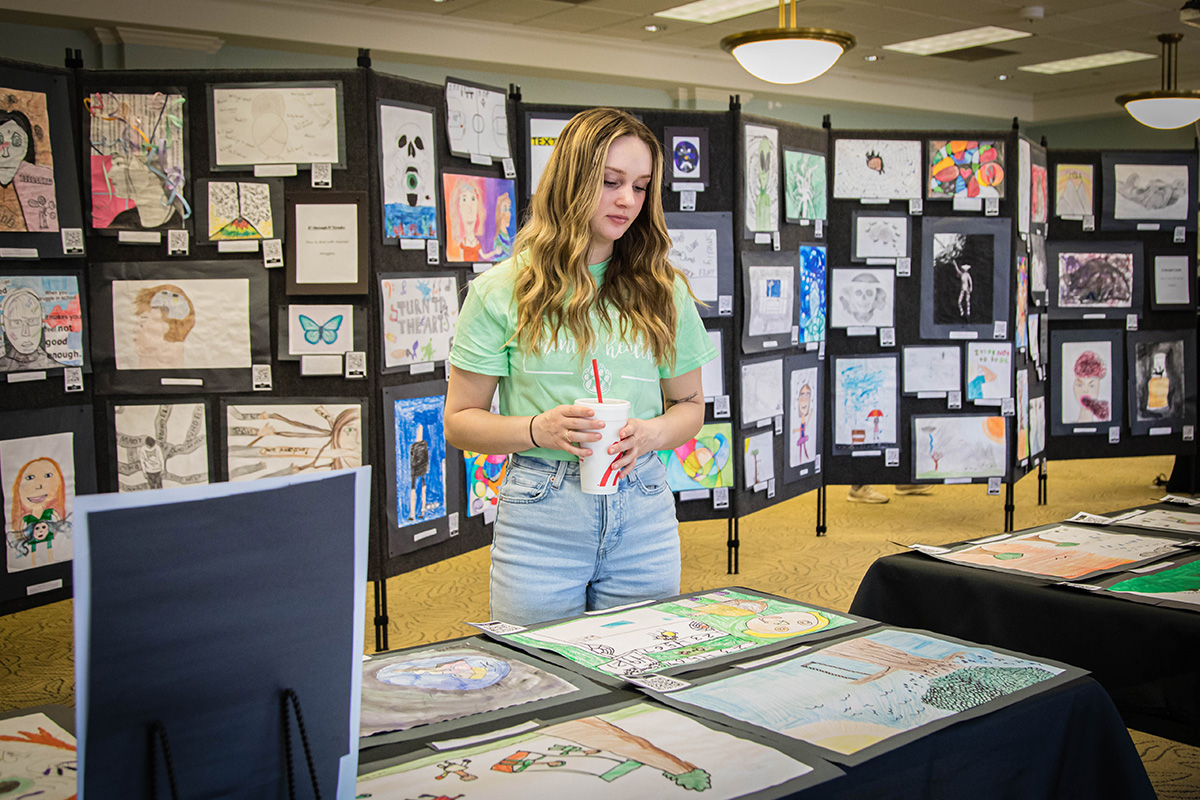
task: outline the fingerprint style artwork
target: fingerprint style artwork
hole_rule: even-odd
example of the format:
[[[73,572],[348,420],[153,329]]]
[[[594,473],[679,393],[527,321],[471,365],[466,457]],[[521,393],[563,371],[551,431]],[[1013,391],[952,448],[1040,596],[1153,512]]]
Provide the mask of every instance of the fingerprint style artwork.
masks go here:
[[[997,141],[952,140],[930,140],[929,145],[929,170],[928,199],[1005,197],[1004,142]]]
[[[732,427],[730,423],[705,423],[697,435],[684,444],[672,450],[659,451],[658,456],[666,468],[669,485],[674,492],[732,487],[734,482],[732,451]]]
[[[1063,252],[1058,255],[1058,307],[1063,308],[1085,308],[1130,307],[1132,303],[1134,275],[1134,254],[1129,252],[1090,253],[1086,252]]]

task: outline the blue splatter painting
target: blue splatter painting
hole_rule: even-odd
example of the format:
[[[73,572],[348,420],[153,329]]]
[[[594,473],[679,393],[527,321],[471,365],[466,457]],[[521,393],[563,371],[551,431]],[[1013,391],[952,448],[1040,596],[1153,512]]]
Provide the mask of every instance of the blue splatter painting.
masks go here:
[[[825,340],[826,320],[826,247],[811,245],[803,245],[799,247],[800,265],[799,329],[800,333],[800,342],[818,342]]]

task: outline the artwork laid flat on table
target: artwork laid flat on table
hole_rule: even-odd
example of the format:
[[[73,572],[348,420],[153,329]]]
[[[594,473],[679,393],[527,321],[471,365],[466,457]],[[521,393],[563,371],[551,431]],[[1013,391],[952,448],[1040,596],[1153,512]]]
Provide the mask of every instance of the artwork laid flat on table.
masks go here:
[[[1200,537],[1200,515],[1171,509],[1154,509],[1137,511],[1129,515],[1120,515],[1118,525],[1187,534],[1196,537]]]
[[[666,146],[665,156],[669,166],[669,181],[696,184],[707,186],[709,181],[708,146],[708,130],[704,128],[676,127],[665,127],[663,140]]]
[[[72,800],[77,792],[76,738],[42,712],[0,719],[0,750],[4,755],[5,766],[0,778],[0,797],[16,800],[20,798],[36,798],[40,800]]]
[[[1083,319],[1102,318],[1124,319],[1128,313],[1142,313],[1143,250],[1141,242],[1075,242],[1055,241],[1047,244],[1049,272],[1049,305],[1051,318]]]
[[[784,462],[784,482],[793,482],[812,472],[820,472],[819,457],[822,451],[824,420],[821,412],[824,407],[823,364],[815,353],[787,357],[785,365],[788,386],[786,458]]]
[[[241,84],[217,84],[208,86],[210,138],[210,162],[213,170],[246,170],[256,165],[295,164],[300,167],[322,162],[344,168],[346,146],[341,81],[315,81]]]
[[[218,243],[222,241],[241,241],[284,238],[284,192],[282,179],[261,179],[247,178],[239,181],[200,179],[196,181],[196,240],[200,243]]]
[[[966,546],[934,557],[951,562],[1005,572],[1016,572],[1064,580],[1080,580],[1131,567],[1137,567],[1179,552],[1179,541],[1066,524],[1053,524],[1020,532],[1004,540]]]
[[[798,254],[794,252],[743,252],[744,326],[742,341],[743,352],[751,353],[789,346],[793,330],[797,323],[796,302],[796,279]]]
[[[1121,332],[1100,330],[1053,330],[1051,334],[1052,352],[1050,356],[1051,370],[1052,396],[1059,398],[1056,407],[1051,409],[1051,435],[1078,433],[1092,434],[1106,432],[1111,425],[1120,424],[1122,417],[1123,357]]]
[[[1001,141],[961,140],[930,140],[928,144],[928,170],[927,199],[980,198],[1003,198],[1005,194],[1005,143]]]
[[[458,315],[457,281],[453,275],[428,275],[403,277],[399,274],[385,274],[380,276],[380,297],[382,305],[383,371],[389,373],[412,364],[444,360],[448,358]]]
[[[363,404],[348,398],[322,401],[305,399],[274,399],[268,403],[249,399],[224,401],[226,479],[230,481],[256,480],[315,471],[329,471],[361,466],[364,462],[363,427]]]
[[[776,477],[775,468],[775,438],[772,430],[768,428],[757,433],[746,435],[743,441],[743,464],[744,486],[747,490],[760,491],[765,490]]]
[[[1011,220],[1002,218],[926,217],[922,224],[922,249],[920,337],[926,339],[966,338],[993,339],[998,322],[1009,323],[1009,305]]]
[[[913,451],[913,477],[915,481],[935,481],[944,482],[948,480],[1002,478],[1007,475],[1007,418],[1000,416],[974,415],[932,416],[914,415],[912,419]]]
[[[113,408],[118,492],[127,492],[210,483],[210,441],[205,403],[199,402],[115,404]]]
[[[385,243],[393,244],[400,238],[438,240],[438,185],[433,108],[380,98],[377,103],[380,138],[379,163],[383,213],[383,238]]]
[[[60,371],[65,367],[81,367],[89,373],[91,365],[87,343],[81,274],[34,274],[29,271],[13,271],[0,273],[0,332],[4,348],[0,356],[0,375],[44,371]]]
[[[507,158],[511,155],[508,132],[507,97],[503,90],[472,83],[455,78],[446,78],[445,88],[446,110],[447,115],[446,126],[450,150],[453,155],[466,158],[477,156],[499,159]]]
[[[827,256],[825,247],[820,245],[801,244],[799,248],[800,262],[800,274],[798,303],[799,317],[799,342],[804,343],[825,341],[826,330]]]
[[[766,731],[817,745],[826,758],[853,766],[952,724],[990,712],[1085,674],[1076,668],[924,632],[887,628],[816,646],[788,659],[699,679],[693,686],[663,695],[651,693],[658,700],[707,719],[739,722],[750,730]]]
[[[734,487],[734,465],[732,443],[732,425],[728,421],[704,424],[694,438],[673,450],[658,452],[658,456],[666,468],[668,484],[673,492],[677,492]]]
[[[895,288],[895,271],[890,268],[835,268],[830,271],[830,311],[829,324],[830,328],[889,327],[894,326]]]
[[[898,355],[884,356],[836,357],[833,364],[834,453],[844,455],[856,450],[877,450],[883,447],[896,445],[899,440],[899,412]]]
[[[1102,182],[1102,214],[1100,230],[1140,230],[1157,225],[1169,231],[1182,226],[1188,231],[1196,231],[1196,217],[1193,212],[1197,201],[1197,156],[1195,150],[1140,152],[1103,152],[1101,156]]]
[[[902,349],[903,359],[903,395],[914,395],[924,393],[937,393],[943,395],[948,392],[962,390],[962,349],[956,345],[949,346],[907,346]]]
[[[1153,605],[1192,611],[1200,610],[1200,555],[1174,559],[1167,567],[1142,574],[1123,573],[1098,581],[1104,593],[1120,598]]]
[[[1055,216],[1065,219],[1079,219],[1094,215],[1094,168],[1092,164],[1060,164],[1056,165],[1055,190]]]
[[[1128,400],[1130,407],[1129,424],[1132,435],[1159,435],[1180,431],[1183,425],[1193,425],[1196,419],[1196,334],[1194,330],[1129,332],[1126,338],[1129,382]]]
[[[667,257],[672,265],[684,272],[696,297],[707,305],[696,305],[701,317],[714,317],[719,315],[719,299],[721,295],[733,296],[734,290],[734,257],[732,212],[669,212],[664,215],[672,245]]]
[[[871,212],[854,210],[851,215],[854,232],[851,261],[861,262],[876,258],[893,259],[908,257],[910,253],[911,219],[906,213],[875,211]]]
[[[373,746],[416,737],[428,739],[454,727],[442,723],[470,718],[473,725],[518,713],[540,711],[559,704],[596,696],[603,691],[600,687],[557,666],[539,663],[527,656],[478,637],[377,654],[363,663],[362,713],[360,720],[360,737],[373,737],[362,745]]]
[[[481,175],[443,172],[442,177],[446,212],[447,230],[445,261],[449,263],[463,263],[498,262],[510,257],[516,232],[514,205],[516,193],[515,181]]]
[[[915,140],[851,139],[837,139],[834,143],[834,178],[833,197],[839,199],[909,199],[922,197],[922,177],[924,170],[921,141]]]
[[[753,426],[763,420],[773,419],[783,413],[783,360],[779,358],[746,362],[741,365],[741,402],[742,414],[741,427],[745,428]]]
[[[980,405],[997,405],[1002,400],[1013,396],[1012,371],[1013,344],[1009,342],[994,341],[968,342],[966,375],[967,385],[967,399],[975,402]]]
[[[872,624],[857,617],[737,587],[693,593],[645,605],[531,626],[520,632],[499,636],[501,640],[562,663],[562,658],[606,676],[621,677],[650,673],[673,674],[724,663],[750,653],[776,650],[844,633]]]
[[[826,156],[821,153],[784,147],[784,189],[785,221],[795,223],[805,220],[825,220],[827,216],[827,171]]]
[[[780,219],[780,158],[777,128],[766,126],[745,124],[743,134],[745,187],[745,198],[744,213],[746,238],[753,238],[753,233],[778,231]]]
[[[841,774],[839,770],[810,754],[789,755],[736,731],[653,704],[636,702],[549,720],[533,728],[496,739],[496,732],[473,743],[433,753],[424,750],[358,777],[357,797],[451,798],[467,796],[453,793],[459,788],[471,796],[493,800],[525,800],[532,797],[600,798],[618,795],[633,798],[682,798],[699,796],[711,800],[766,800],[786,796]]]
[[[96,231],[145,230],[182,227],[193,211],[185,198],[187,178],[188,118],[185,96],[181,90],[169,90],[142,93],[119,91],[90,92],[83,100],[88,122],[91,226]]]

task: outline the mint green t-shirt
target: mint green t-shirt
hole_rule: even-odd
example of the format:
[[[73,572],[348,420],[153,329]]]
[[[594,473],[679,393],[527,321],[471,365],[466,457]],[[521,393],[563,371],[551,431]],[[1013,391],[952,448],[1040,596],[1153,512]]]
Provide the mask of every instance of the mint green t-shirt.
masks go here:
[[[606,331],[597,312],[593,312],[593,329],[596,333],[596,343],[581,365],[575,341],[568,330],[561,330],[558,339],[538,354],[524,352],[512,339],[516,329],[517,310],[512,291],[518,271],[514,258],[496,265],[473,280],[461,309],[449,361],[455,367],[479,374],[499,376],[500,414],[508,416],[528,416],[596,394],[591,362],[594,357],[600,366],[601,389],[605,398],[629,400],[631,417],[650,419],[663,414],[660,380],[688,373],[718,356],[683,280],[677,277],[674,287],[677,356],[673,371],[655,361],[652,354],[639,342],[631,345]],[[554,460],[577,460],[576,456],[561,450],[540,447],[527,450],[522,454]],[[598,284],[602,283],[608,260],[588,267]]]

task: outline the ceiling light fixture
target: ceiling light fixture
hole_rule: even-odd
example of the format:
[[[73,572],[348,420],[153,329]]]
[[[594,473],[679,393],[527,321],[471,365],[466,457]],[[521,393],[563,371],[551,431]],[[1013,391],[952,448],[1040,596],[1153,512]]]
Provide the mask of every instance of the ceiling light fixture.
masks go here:
[[[1017,68],[1022,71],[1051,75],[1100,68],[1153,59],[1155,55],[1131,51],[1114,51],[1111,52],[1022,66]]]
[[[883,49],[923,56],[932,55],[1030,37],[1032,33],[993,26],[976,28],[883,46]]]
[[[654,13],[653,16],[705,24],[710,24],[770,9],[775,5],[776,0],[698,0]]]
[[[796,0],[791,1],[790,26],[785,26],[785,0],[779,0],[779,28],[754,30],[731,35],[721,40],[721,48],[735,57],[741,66],[753,75],[765,81],[778,84],[794,84],[812,80],[830,69],[842,54],[856,45],[856,37],[846,32],[817,28],[802,28],[796,26]]]
[[[1177,45],[1184,35],[1176,33],[1160,34],[1158,40],[1162,43],[1161,90],[1119,95],[1116,99],[1135,119],[1144,125],[1158,129],[1172,129],[1179,128],[1200,120],[1200,90],[1177,90],[1177,76],[1178,66]]]
[[[644,26],[644,30],[648,32],[660,32],[665,30],[665,26],[661,26],[653,24],[649,24]]]

